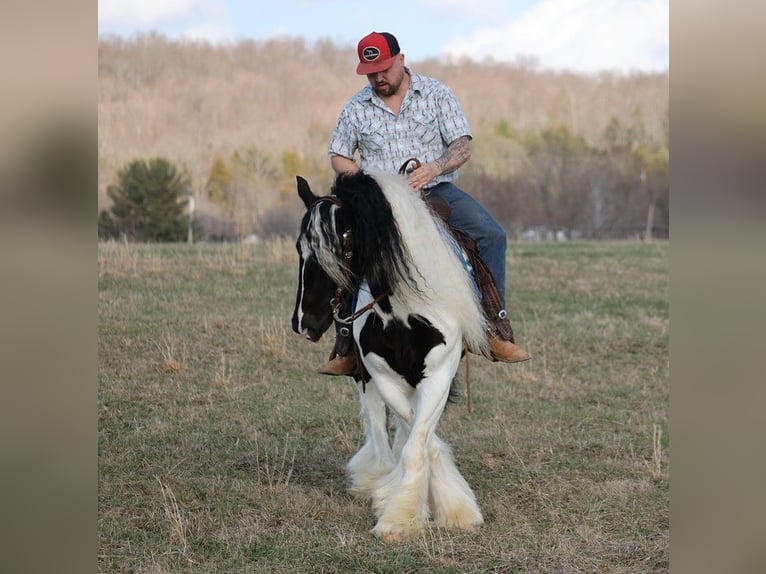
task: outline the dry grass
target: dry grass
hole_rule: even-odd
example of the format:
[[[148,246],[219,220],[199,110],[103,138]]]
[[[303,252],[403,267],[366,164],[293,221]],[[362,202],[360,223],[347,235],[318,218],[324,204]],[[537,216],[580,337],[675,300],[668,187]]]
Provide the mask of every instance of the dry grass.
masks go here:
[[[188,540],[187,535],[188,521],[185,517],[179,505],[173,492],[170,487],[163,483],[159,477],[155,477],[159,485],[161,492],[163,501],[162,503],[167,521],[170,539],[169,543],[171,547],[179,546],[182,555],[186,555],[188,548]]]
[[[297,254],[295,248],[295,242],[294,238],[284,237],[277,237],[266,242],[265,249],[267,262],[272,264],[293,263],[297,264],[298,260]]]
[[[461,533],[432,528],[419,539],[395,546],[381,544],[368,533],[374,522],[369,505],[347,494],[344,464],[361,444],[358,395],[348,380],[320,377],[315,370],[330,350],[331,337],[312,345],[291,332],[289,322],[294,300],[295,265],[284,244],[143,246],[114,243],[99,245],[99,567],[101,572],[520,572],[529,573],[578,572],[647,573],[668,571],[668,492],[670,461],[668,429],[668,264],[666,244],[612,243],[510,245],[509,286],[511,317],[520,342],[535,355],[533,360],[519,365],[501,365],[471,357],[473,413],[469,415],[463,398],[446,411],[438,430],[453,447],[458,464],[475,491],[486,521],[478,533]]]
[[[230,367],[229,367],[226,355],[222,351],[220,364],[215,373],[213,384],[220,387],[230,388],[232,376]]]
[[[665,466],[662,438],[662,426],[655,424],[653,425],[652,444],[652,459],[646,462],[652,480],[658,482],[666,479],[666,474],[664,468],[664,464]]]
[[[182,373],[187,369],[186,364],[181,360],[180,362],[176,357],[175,342],[167,336],[163,336],[162,342],[155,343],[162,356],[163,364],[163,371],[167,373]]]
[[[266,485],[271,489],[287,489],[293,474],[295,463],[295,448],[290,448],[289,443],[289,437],[285,437],[282,448],[275,446],[273,452],[256,448],[255,455],[255,473],[261,483]],[[257,440],[256,447],[258,447]]]

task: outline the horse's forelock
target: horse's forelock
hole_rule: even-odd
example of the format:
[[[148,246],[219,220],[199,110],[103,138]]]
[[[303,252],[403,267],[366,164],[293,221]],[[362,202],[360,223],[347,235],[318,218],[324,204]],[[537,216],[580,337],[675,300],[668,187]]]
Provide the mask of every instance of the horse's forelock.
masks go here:
[[[310,210],[308,216],[305,220],[305,225],[300,238],[302,256],[305,260],[312,256],[336,284],[349,288],[347,274],[344,270],[344,263],[342,255],[342,247],[337,230],[336,221],[339,208],[336,202],[320,202],[314,204]]]

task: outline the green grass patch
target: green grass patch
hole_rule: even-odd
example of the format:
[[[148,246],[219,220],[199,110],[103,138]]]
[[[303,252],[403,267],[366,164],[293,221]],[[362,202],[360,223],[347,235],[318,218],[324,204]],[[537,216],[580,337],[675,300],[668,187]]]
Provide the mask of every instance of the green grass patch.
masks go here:
[[[314,345],[291,332],[290,319],[295,295],[297,263],[292,240],[256,245],[136,245],[109,243],[99,245],[99,569],[104,572],[461,572],[668,572],[669,376],[668,243],[623,242],[542,244],[510,244],[507,299],[517,340],[534,355],[531,362],[506,366],[470,356],[473,415],[466,413],[464,370],[458,372],[462,394],[446,411],[438,431],[453,447],[458,465],[476,493],[487,523],[475,534],[432,529],[421,538],[401,545],[385,545],[368,533],[375,521],[369,504],[347,495],[344,465],[362,443],[357,393],[350,380],[322,377],[315,371],[331,350],[331,336]]]

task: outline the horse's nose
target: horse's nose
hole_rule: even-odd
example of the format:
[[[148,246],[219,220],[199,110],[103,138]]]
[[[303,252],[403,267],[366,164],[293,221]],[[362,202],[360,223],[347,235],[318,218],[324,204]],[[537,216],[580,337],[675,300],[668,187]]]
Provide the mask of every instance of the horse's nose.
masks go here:
[[[292,328],[294,332],[300,335],[313,342],[317,340],[317,333],[309,328],[303,325],[298,312],[296,311],[292,318]]]

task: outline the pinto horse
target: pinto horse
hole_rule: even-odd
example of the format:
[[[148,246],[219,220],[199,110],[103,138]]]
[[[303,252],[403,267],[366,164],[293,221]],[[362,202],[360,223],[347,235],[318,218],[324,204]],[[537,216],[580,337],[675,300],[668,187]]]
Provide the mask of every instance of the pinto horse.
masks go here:
[[[448,397],[465,346],[473,352],[486,353],[486,321],[471,277],[457,252],[447,230],[403,176],[371,171],[337,176],[330,195],[316,196],[302,177],[297,178],[298,193],[306,207],[297,244],[300,262],[296,304],[292,319],[292,330],[316,342],[337,318],[351,327],[365,373],[355,378],[360,394],[366,442],[347,464],[351,492],[371,498],[377,521],[372,533],[390,542],[418,536],[432,518],[438,526],[473,530],[484,522],[473,492],[455,465],[450,447],[434,433]],[[339,318],[339,293],[348,292],[355,296],[354,314]],[[394,422],[393,440],[389,438],[387,408]]]

